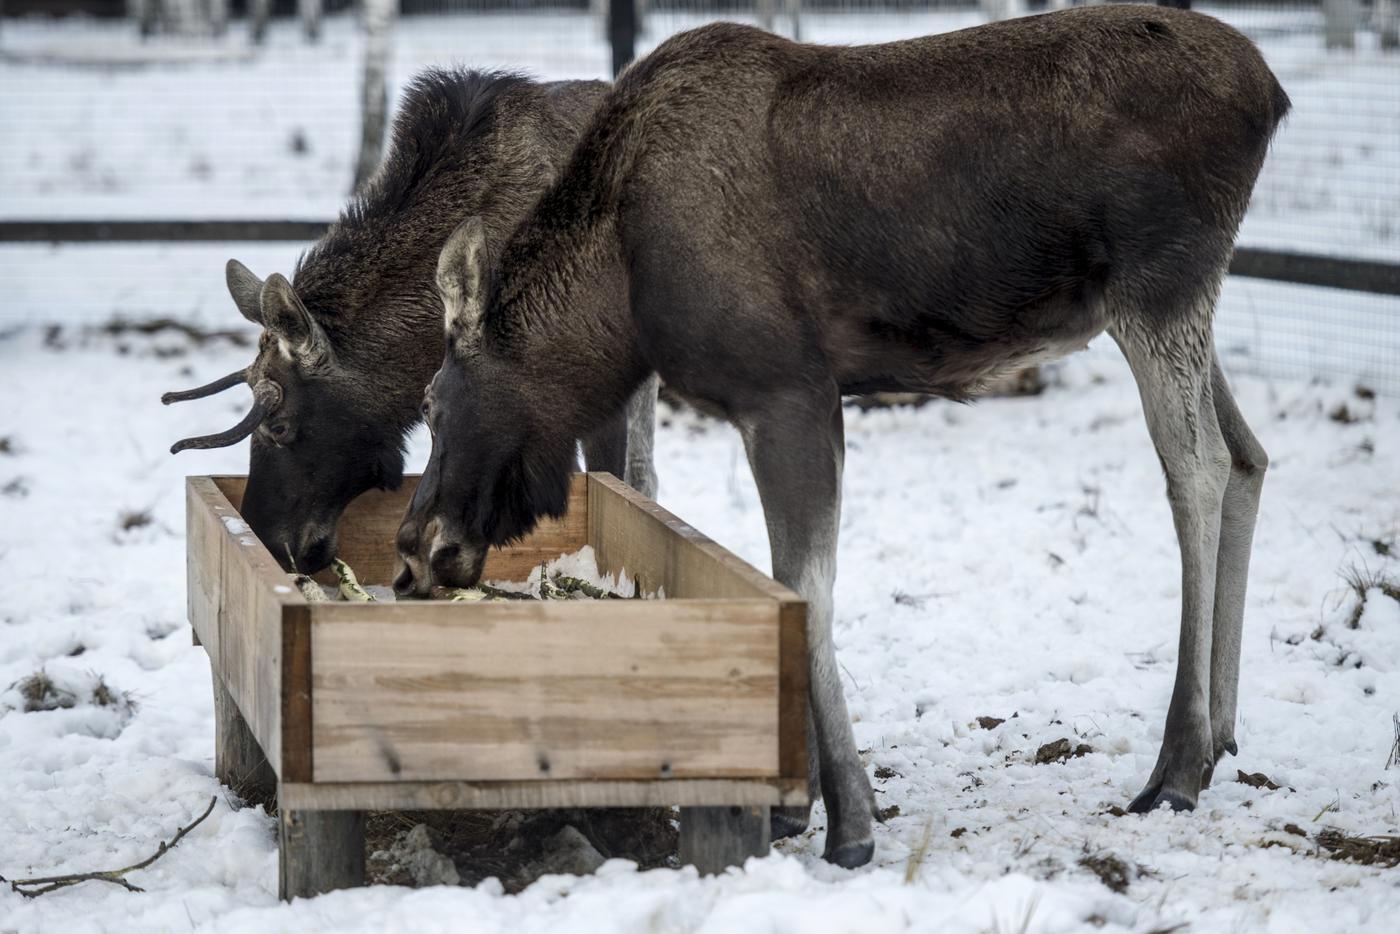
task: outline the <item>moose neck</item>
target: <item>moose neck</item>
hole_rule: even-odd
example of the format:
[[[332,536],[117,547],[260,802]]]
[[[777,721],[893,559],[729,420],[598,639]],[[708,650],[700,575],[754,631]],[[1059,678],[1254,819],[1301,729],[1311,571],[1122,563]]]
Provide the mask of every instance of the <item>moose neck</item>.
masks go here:
[[[495,356],[509,360],[519,374],[519,387],[536,422],[575,439],[585,437],[621,410],[649,371],[638,350],[629,304],[626,271],[614,223],[608,219],[566,232],[523,229],[505,250],[495,301],[485,323],[485,348]]]

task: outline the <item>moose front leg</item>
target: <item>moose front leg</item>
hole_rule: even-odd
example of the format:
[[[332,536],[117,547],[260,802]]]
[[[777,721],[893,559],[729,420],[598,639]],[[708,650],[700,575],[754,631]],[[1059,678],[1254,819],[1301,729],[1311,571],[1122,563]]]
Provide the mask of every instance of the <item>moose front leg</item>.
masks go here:
[[[809,743],[809,755],[817,756],[816,769],[829,818],[824,859],[849,868],[866,864],[874,853],[871,826],[875,803],[870,783],[858,756],[836,662],[832,630],[834,585],[844,447],[844,433],[838,391],[833,386],[814,398],[768,404],[763,411],[740,421],[746,448],[761,499],[770,540],[774,577],[806,599],[810,705],[815,743]],[[784,810],[777,830],[788,831],[794,817]]]

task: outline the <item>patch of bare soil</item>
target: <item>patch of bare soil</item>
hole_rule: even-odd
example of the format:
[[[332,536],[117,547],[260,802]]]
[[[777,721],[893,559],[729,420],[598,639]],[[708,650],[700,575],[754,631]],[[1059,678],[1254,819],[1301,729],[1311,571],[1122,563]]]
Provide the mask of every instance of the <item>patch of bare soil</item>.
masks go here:
[[[608,858],[626,858],[646,869],[674,865],[679,833],[671,809],[584,809],[494,812],[476,811],[382,812],[371,813],[366,828],[369,878],[372,882],[407,885],[451,884],[450,865],[461,885],[474,885],[492,876],[499,879],[508,893],[519,892],[540,877],[552,873],[588,874]]]
[[[1063,738],[1043,745],[1037,749],[1034,760],[1035,764],[1048,764],[1064,762],[1071,758],[1079,757],[1093,752],[1092,747],[1083,743],[1072,746],[1069,738]]]
[[[1359,863],[1363,865],[1389,868],[1400,866],[1400,835],[1380,835],[1352,836],[1334,828],[1328,828],[1316,833],[1314,840],[1322,851],[1331,859]]]
[[[1111,891],[1121,894],[1126,893],[1132,880],[1147,874],[1147,870],[1135,863],[1128,863],[1110,852],[1086,853],[1078,861],[1078,865],[1096,875]]]

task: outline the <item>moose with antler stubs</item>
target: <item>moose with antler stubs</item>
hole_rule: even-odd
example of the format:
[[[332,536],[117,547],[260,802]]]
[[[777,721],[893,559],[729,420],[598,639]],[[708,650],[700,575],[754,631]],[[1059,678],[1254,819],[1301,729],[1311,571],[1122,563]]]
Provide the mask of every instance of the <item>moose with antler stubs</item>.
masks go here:
[[[422,390],[442,358],[442,309],[432,284],[441,245],[464,216],[481,215],[492,241],[505,238],[564,162],[589,114],[609,86],[597,81],[538,83],[510,74],[431,69],[418,76],[406,91],[386,161],[367,188],[299,262],[292,281],[277,273],[263,281],[235,259],[226,266],[227,287],[239,313],[262,329],[257,358],[250,366],[197,389],[165,394],[164,403],[198,399],[247,383],[254,398],[246,417],[229,430],[177,442],[171,451],[228,446],[252,437],[249,477],[242,510],[253,530],[284,566],[312,574],[328,565],[335,552],[337,522],[348,503],[366,490],[397,487],[403,475],[403,438],[419,423]],[[655,493],[656,478],[651,455],[656,385],[653,380],[581,438],[589,468],[610,471],[644,492]]]
[[[1233,752],[1240,637],[1252,531],[1267,458],[1234,403],[1212,346],[1212,312],[1252,187],[1289,101],[1254,46],[1234,29],[1198,14],[1133,4],[1054,13],[884,46],[803,46],[752,28],[720,23],[674,37],[625,73],[597,111],[565,170],[502,250],[471,220],[448,240],[436,276],[447,314],[446,353],[425,399],[435,443],[399,535],[401,594],[475,583],[486,552],[564,509],[573,439],[657,371],[673,390],[725,415],[741,430],[766,517],[776,577],[808,600],[812,781],[827,803],[826,859],[851,867],[871,859],[873,794],[856,750],[835,659],[831,623],[843,457],[842,394],[893,389],[967,398],[998,373],[1066,353],[1107,331],[1130,361],[1165,478],[1181,551],[1182,608],[1177,675],[1159,759],[1132,810],[1192,809],[1223,753]],[[780,810],[772,818],[775,837],[806,828],[807,810]]]

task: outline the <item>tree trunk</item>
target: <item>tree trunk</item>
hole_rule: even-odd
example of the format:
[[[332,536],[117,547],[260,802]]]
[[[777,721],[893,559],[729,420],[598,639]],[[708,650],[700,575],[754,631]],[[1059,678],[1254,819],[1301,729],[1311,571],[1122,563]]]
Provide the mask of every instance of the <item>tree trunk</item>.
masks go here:
[[[1326,49],[1343,49],[1350,50],[1355,48],[1355,35],[1359,12],[1358,0],[1322,0]]]
[[[1393,51],[1400,47],[1400,17],[1398,13],[1396,0],[1375,0],[1373,12],[1375,27],[1379,35],[1380,49],[1387,51]]]
[[[299,0],[299,10],[305,36],[308,41],[314,43],[318,41],[320,36],[322,12],[322,0]]]
[[[358,193],[371,178],[378,167],[382,157],[388,116],[387,68],[391,42],[393,21],[397,12],[397,0],[364,0],[366,42],[362,89],[362,131],[354,178],[353,191]]]

